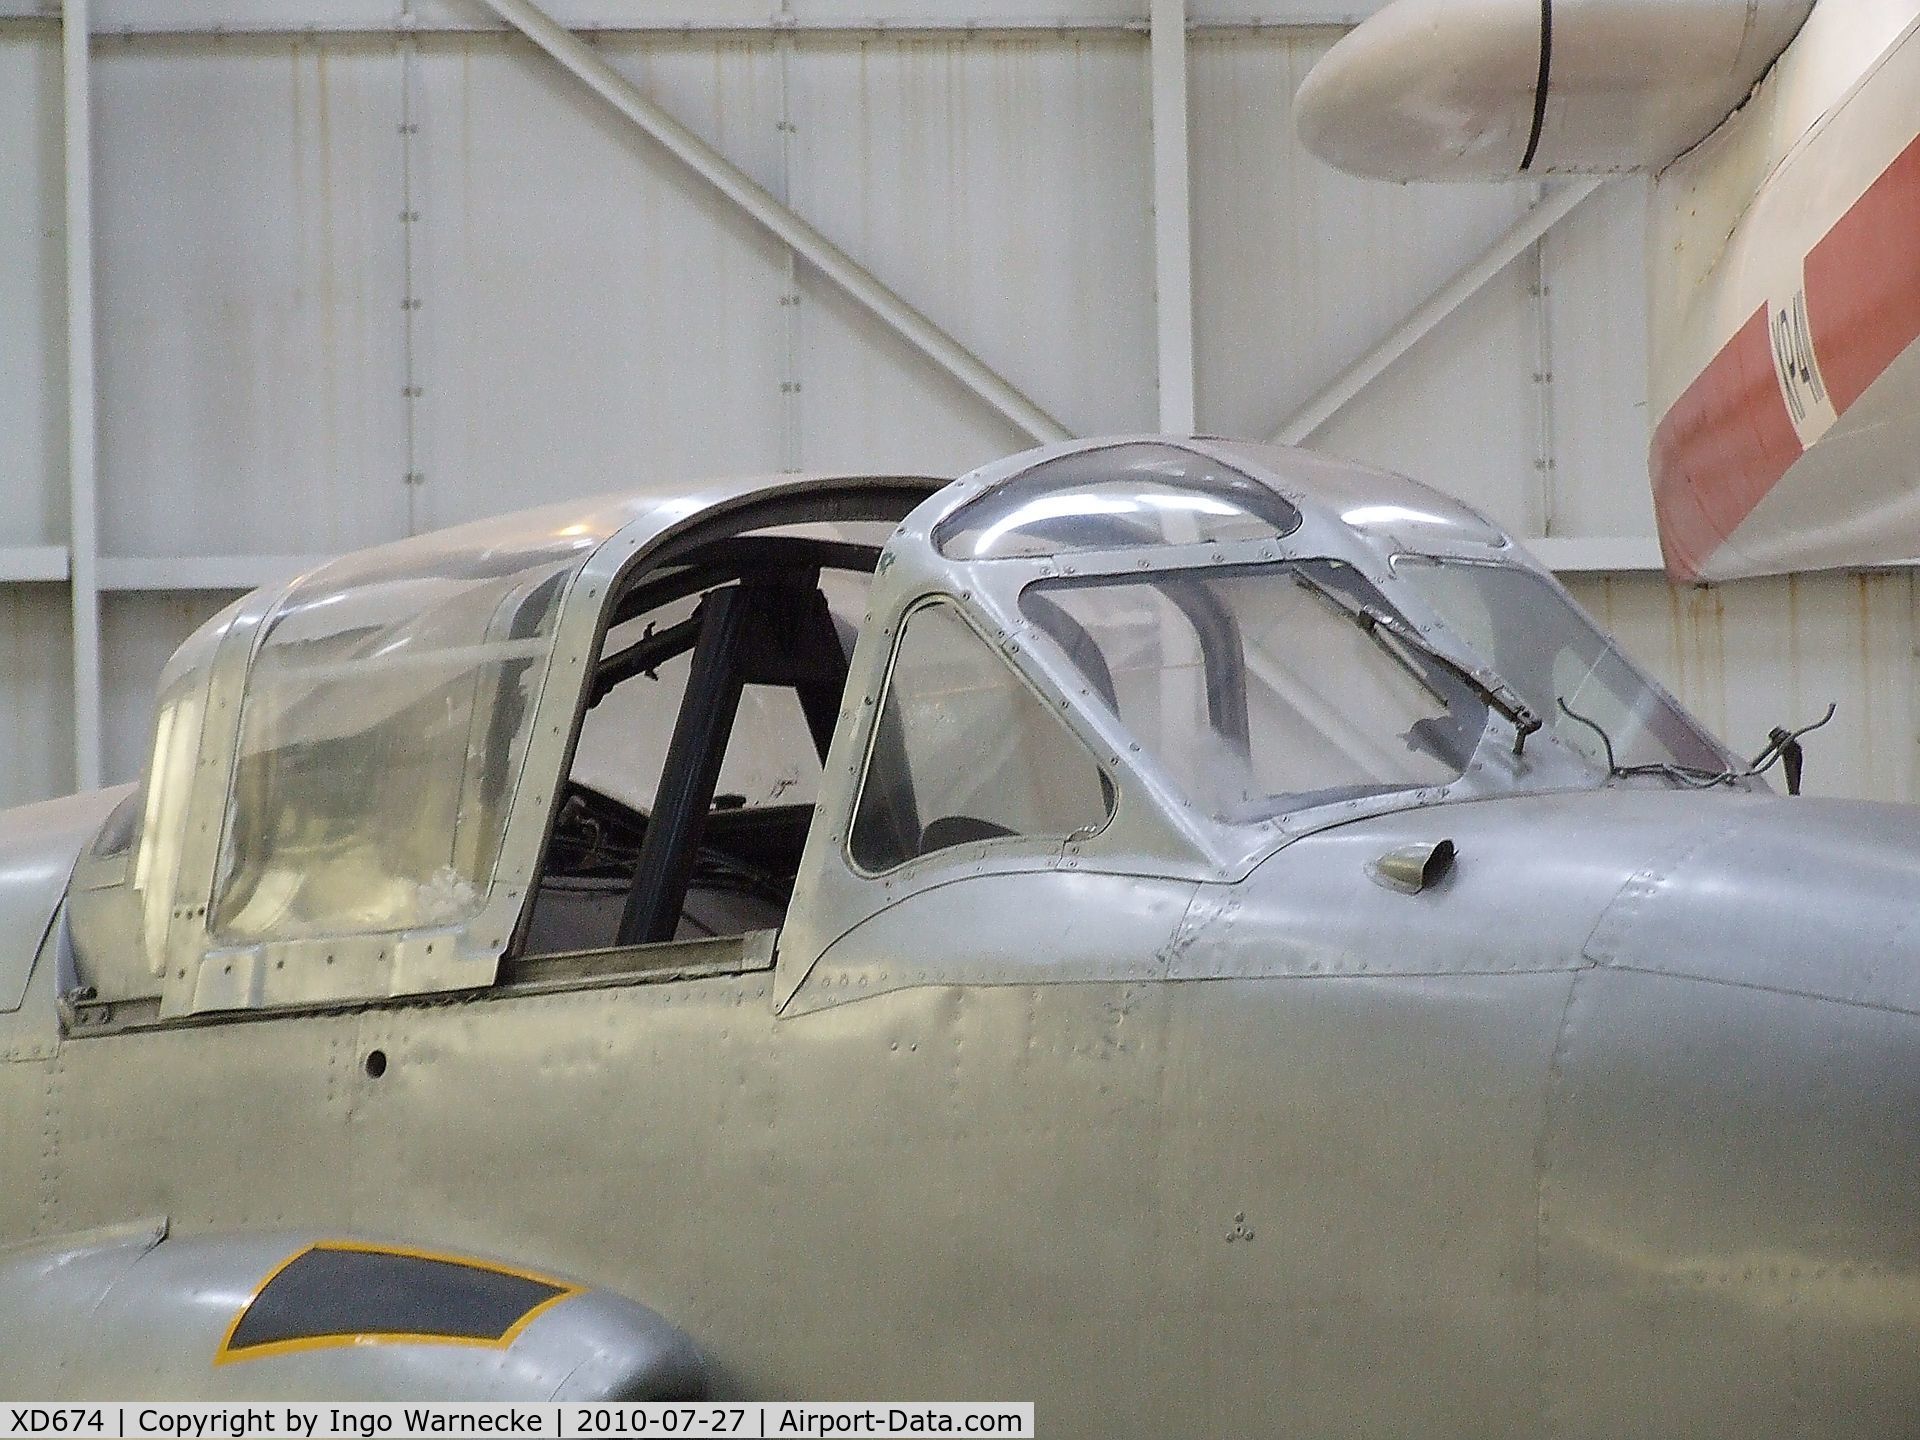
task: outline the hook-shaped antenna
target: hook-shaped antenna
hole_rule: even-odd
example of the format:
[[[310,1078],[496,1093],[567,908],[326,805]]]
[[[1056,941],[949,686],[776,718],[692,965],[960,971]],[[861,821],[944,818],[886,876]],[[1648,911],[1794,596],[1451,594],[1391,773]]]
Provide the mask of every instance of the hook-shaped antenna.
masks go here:
[[[1819,720],[1791,732],[1783,727],[1774,727],[1769,733],[1769,743],[1749,766],[1749,773],[1758,774],[1770,768],[1777,761],[1783,762],[1788,794],[1794,797],[1800,794],[1804,755],[1799,741],[1801,737],[1827,724],[1835,715],[1838,704],[1830,702],[1825,713]]]
[[[1617,774],[1619,770],[1613,745],[1609,736],[1597,721],[1572,709],[1563,697],[1555,697],[1558,708],[1570,718],[1588,727],[1598,736],[1604,748],[1609,774]]]

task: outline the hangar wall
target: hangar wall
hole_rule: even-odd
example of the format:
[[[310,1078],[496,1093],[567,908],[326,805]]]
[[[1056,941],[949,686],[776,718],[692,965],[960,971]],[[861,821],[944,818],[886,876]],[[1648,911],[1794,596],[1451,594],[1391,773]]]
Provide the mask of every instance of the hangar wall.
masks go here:
[[[113,781],[139,769],[157,671],[173,644],[235,593],[335,551],[554,498],[723,472],[886,467],[956,473],[1030,439],[774,240],[475,0],[297,5],[281,0],[95,0],[86,74],[91,101],[99,436],[97,491],[101,769]],[[1841,713],[1810,753],[1810,790],[1917,799],[1913,581],[1907,572],[1805,577],[1675,592],[1658,575],[1647,486],[1642,189],[1612,181],[1531,243],[1512,243],[1542,193],[1535,186],[1399,187],[1348,180],[1303,155],[1287,121],[1291,91],[1357,8],[1287,0],[1205,0],[1189,8],[1183,67],[1190,141],[1184,163],[1153,148],[1153,47],[1179,46],[1127,0],[895,0],[891,17],[845,0],[781,6],[570,0],[552,13],[594,33],[598,53],[1076,433],[1157,429],[1166,324],[1180,307],[1156,304],[1156,258],[1191,234],[1192,370],[1168,376],[1170,395],[1189,385],[1201,429],[1264,439],[1313,406],[1312,443],[1441,484],[1531,537],[1622,640],[1740,749],[1838,699]],[[90,617],[66,578],[95,568],[68,494],[61,24],[29,0],[0,0],[0,634],[0,801],[62,793],[75,776],[74,655],[91,655]],[[1369,384],[1338,384],[1366,357],[1393,358]]]

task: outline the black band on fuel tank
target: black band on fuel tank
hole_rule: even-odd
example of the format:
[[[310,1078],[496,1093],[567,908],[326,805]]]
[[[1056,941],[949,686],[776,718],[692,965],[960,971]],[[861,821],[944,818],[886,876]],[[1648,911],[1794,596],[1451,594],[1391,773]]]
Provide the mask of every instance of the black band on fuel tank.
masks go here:
[[[1538,150],[1544,125],[1546,105],[1550,79],[1552,47],[1552,0],[1541,0],[1540,49],[1531,130],[1527,146],[1519,167],[1523,171],[1530,168]]]

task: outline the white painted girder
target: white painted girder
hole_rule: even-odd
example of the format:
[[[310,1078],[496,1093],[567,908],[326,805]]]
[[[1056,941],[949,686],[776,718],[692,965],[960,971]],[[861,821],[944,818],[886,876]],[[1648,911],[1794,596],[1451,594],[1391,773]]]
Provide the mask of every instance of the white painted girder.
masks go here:
[[[826,276],[871,313],[1034,440],[1045,442],[1071,437],[1064,425],[828,238],[606,63],[591,47],[528,0],[485,0],[486,4],[593,91],[761,226]]]
[[[263,554],[172,557],[102,557],[98,564],[101,590],[122,593],[156,592],[242,592],[284,581],[324,564],[331,557]]]
[[[59,583],[67,581],[70,574],[69,553],[66,546],[40,545],[0,545],[0,583]]]
[[[1384,371],[1559,223],[1605,182],[1599,178],[1584,178],[1563,184],[1528,209],[1493,244],[1451,278],[1271,434],[1272,443],[1302,444]]]
[[[550,0],[549,12],[569,30],[594,33],[803,32],[882,31],[892,33],[1031,31],[1148,30],[1150,0],[1048,0],[1038,7],[1019,0],[929,0],[881,5],[872,0],[795,0],[789,7],[767,0]],[[325,0],[92,0],[91,25],[97,35],[201,35],[467,33],[500,29],[501,21],[468,0]],[[1347,28],[1380,8],[1376,0],[1198,0],[1189,7],[1189,21],[1198,28]],[[48,18],[45,0],[0,0],[0,20]]]
[[[1152,0],[1150,44],[1155,222],[1156,299],[1159,404],[1158,424],[1163,433],[1189,434],[1194,432],[1196,403],[1193,319],[1192,240],[1192,192],[1188,130],[1188,68],[1185,0]]]
[[[95,789],[101,782],[102,744],[99,594],[96,571],[98,534],[97,383],[95,356],[94,259],[90,68],[91,50],[87,0],[64,0],[62,15],[65,187],[69,542],[75,789]]]

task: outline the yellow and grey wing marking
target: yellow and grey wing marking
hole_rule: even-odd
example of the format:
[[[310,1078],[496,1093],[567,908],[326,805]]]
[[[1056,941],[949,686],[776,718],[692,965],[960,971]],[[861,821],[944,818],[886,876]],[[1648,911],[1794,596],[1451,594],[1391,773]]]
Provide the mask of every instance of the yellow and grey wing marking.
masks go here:
[[[466,1257],[347,1241],[320,1241],[288,1257],[267,1275],[230,1324],[214,1360],[217,1365],[310,1349],[388,1343],[469,1345],[507,1348],[538,1315],[580,1292],[580,1287],[533,1272]]]

